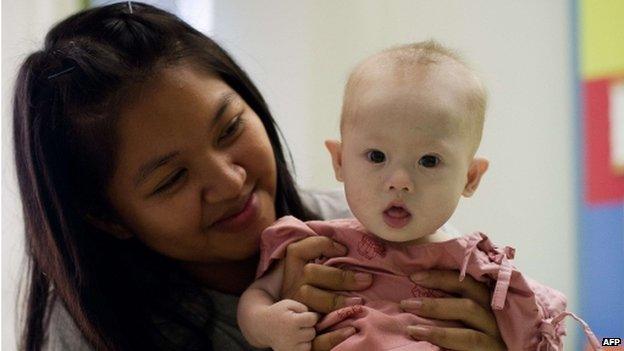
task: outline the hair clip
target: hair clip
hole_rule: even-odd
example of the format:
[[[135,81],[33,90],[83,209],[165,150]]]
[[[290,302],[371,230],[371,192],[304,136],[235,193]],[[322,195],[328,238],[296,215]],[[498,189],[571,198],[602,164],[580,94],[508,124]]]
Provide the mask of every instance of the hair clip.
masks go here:
[[[75,66],[71,66],[71,67],[66,68],[58,72],[51,74],[46,78],[49,80],[51,80],[65,74],[70,72],[74,70],[75,68]]]
[[[128,6],[130,14],[134,14],[133,13],[132,1],[127,1]]]

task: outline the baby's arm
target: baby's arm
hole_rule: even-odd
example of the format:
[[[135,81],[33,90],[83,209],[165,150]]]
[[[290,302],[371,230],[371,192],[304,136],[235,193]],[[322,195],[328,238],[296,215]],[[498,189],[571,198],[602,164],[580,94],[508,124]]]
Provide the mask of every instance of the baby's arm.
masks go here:
[[[286,299],[276,302],[279,298],[279,291],[281,287],[284,268],[284,264],[281,260],[276,267],[265,276],[255,281],[243,294],[240,299],[237,316],[240,329],[244,336],[252,346],[261,348],[270,347],[277,351],[282,350],[310,350],[312,341],[316,334],[314,327],[318,319],[318,315],[313,312],[309,312],[307,306],[293,300]]]

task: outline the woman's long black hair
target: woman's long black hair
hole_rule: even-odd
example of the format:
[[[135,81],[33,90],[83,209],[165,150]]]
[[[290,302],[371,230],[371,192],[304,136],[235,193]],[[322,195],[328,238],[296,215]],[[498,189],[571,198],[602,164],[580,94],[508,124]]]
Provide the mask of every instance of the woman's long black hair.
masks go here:
[[[261,119],[273,147],[277,168],[277,188],[275,208],[277,216],[289,214],[305,219],[315,218],[302,204],[288,169],[277,127],[263,98],[246,74],[219,45],[175,16],[149,5],[133,2],[132,11],[126,2],[86,10],[71,16],[53,27],[46,37],[43,49],[31,54],[21,66],[15,88],[13,121],[16,168],[23,206],[29,274],[20,350],[40,350],[44,339],[51,307],[62,302],[88,341],[98,350],[210,349],[210,300],[202,297],[198,287],[188,283],[167,259],[133,240],[118,240],[94,226],[88,216],[107,219],[113,215],[104,193],[114,168],[117,142],[116,126],[119,106],[130,101],[134,89],[164,67],[184,63],[217,75],[240,95]],[[180,302],[189,296],[195,297],[191,308]]]

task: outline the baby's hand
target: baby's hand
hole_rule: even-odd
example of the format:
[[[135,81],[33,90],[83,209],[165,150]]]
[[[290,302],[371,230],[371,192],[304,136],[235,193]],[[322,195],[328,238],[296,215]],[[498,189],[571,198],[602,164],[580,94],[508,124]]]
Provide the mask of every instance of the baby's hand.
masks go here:
[[[274,351],[306,351],[311,350],[311,343],[316,335],[314,327],[319,317],[318,313],[310,312],[306,306],[296,301],[288,299],[284,299],[273,304],[267,307],[263,317],[265,334],[268,338],[267,342]]]

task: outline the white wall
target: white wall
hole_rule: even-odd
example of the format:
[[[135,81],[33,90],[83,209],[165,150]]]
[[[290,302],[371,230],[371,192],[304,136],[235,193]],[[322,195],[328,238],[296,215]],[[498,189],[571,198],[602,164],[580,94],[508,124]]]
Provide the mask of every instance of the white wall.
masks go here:
[[[499,1],[482,0],[394,1],[277,1],[250,2],[243,0],[222,0],[215,3],[214,35],[240,62],[259,86],[284,132],[293,153],[300,184],[305,187],[337,187],[323,143],[326,138],[338,137],[338,122],[343,86],[350,68],[366,56],[392,45],[433,38],[459,51],[482,75],[490,93],[490,105],[480,154],[490,159],[491,167],[478,192],[472,199],[462,201],[453,219],[455,225],[464,231],[483,230],[498,243],[511,245],[518,249],[515,264],[530,276],[562,291],[569,297],[571,310],[578,311],[576,303],[576,227],[574,213],[573,179],[574,175],[570,18],[571,2],[563,0]],[[574,335],[570,335],[566,349],[573,350]],[[567,324],[575,335],[577,327]]]
[[[79,7],[79,0],[20,0],[20,1],[2,1],[2,161],[2,314],[2,350],[17,350],[16,308],[18,283],[24,272],[22,268],[23,258],[23,224],[13,160],[12,135],[12,92],[18,66],[28,53],[41,47],[45,33],[53,23],[73,12]]]
[[[323,139],[338,136],[338,119],[344,81],[351,67],[364,57],[390,45],[433,38],[460,51],[481,73],[489,89],[491,97],[481,154],[491,159],[491,168],[476,196],[461,203],[453,220],[456,226],[466,231],[484,230],[498,243],[514,245],[517,250],[516,264],[527,274],[564,292],[570,297],[572,310],[576,310],[576,229],[573,209],[573,131],[571,86],[569,0],[496,1],[486,0],[391,1],[277,1],[216,0],[214,7],[214,36],[230,50],[259,86],[273,110],[292,150],[300,184],[306,187],[338,187],[332,176],[329,159],[323,147]],[[17,268],[22,256],[22,224],[10,147],[10,93],[17,65],[27,52],[38,46],[48,25],[76,8],[75,1],[20,0],[2,3],[2,208],[2,348],[8,350],[15,349],[14,322]],[[573,350],[574,335],[569,335],[566,349]]]

